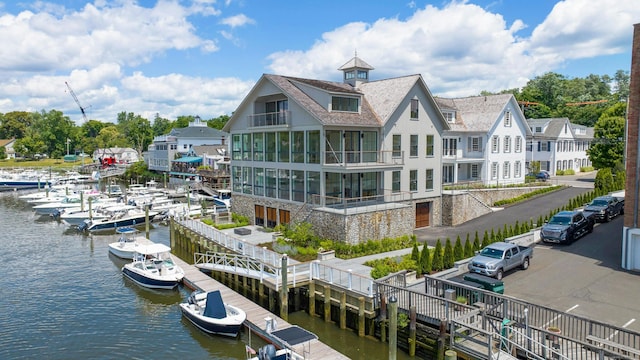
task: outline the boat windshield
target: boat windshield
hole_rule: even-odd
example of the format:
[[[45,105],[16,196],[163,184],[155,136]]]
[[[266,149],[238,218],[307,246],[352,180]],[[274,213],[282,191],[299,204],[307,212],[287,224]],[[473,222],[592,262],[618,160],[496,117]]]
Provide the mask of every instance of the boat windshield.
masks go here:
[[[492,258],[501,259],[503,255],[503,251],[501,250],[496,249],[492,248],[484,248],[480,253],[480,255]]]

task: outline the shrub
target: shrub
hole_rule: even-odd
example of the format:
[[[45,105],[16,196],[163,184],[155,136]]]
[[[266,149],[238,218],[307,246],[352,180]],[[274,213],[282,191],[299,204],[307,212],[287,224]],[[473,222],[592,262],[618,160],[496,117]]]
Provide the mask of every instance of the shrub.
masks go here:
[[[556,170],[556,175],[559,176],[565,175],[565,170]]]
[[[462,260],[464,257],[464,250],[461,241],[460,237],[458,234],[453,250],[453,254],[454,262],[457,261]]]
[[[564,170],[564,175],[575,175],[575,170],[571,169],[568,169]]]
[[[468,258],[474,256],[474,253],[473,246],[470,241],[469,238],[468,233],[467,235],[467,239],[465,243],[463,257],[463,259]]]
[[[590,172],[594,170],[593,166],[586,166],[584,167],[580,167],[580,171],[583,172]]]
[[[421,254],[420,261],[420,265],[421,273],[424,274],[430,274],[432,271],[432,259],[431,252],[426,243],[423,247]]]
[[[440,239],[438,239],[435,247],[433,256],[432,265],[432,269],[435,271],[440,271],[444,269],[444,264],[443,253],[442,245]]]
[[[443,255],[443,269],[453,268],[454,264],[454,260],[453,247],[452,248],[451,242],[449,238],[447,238],[445,244]]]

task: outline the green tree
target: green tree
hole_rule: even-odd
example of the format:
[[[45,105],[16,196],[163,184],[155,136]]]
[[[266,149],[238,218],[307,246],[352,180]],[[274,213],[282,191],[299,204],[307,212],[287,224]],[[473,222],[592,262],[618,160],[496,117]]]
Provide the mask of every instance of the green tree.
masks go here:
[[[469,258],[473,256],[474,254],[473,246],[469,238],[468,236],[464,246],[464,254],[463,258]]]
[[[614,182],[613,175],[610,168],[603,168],[598,171],[595,178],[594,183],[594,188],[602,194],[604,194],[614,190]]]
[[[100,132],[96,139],[97,144],[99,148],[122,147],[128,147],[129,143],[122,133],[121,134],[116,126],[107,126],[100,130]]]
[[[45,149],[37,152],[43,152],[55,159],[67,154],[67,148],[70,154],[76,145],[75,141],[78,137],[77,133],[78,129],[74,122],[72,121],[60,111],[52,110],[48,112],[43,111],[33,114],[33,123],[31,128],[33,131],[30,136],[45,143]]]
[[[437,272],[442,270],[444,269],[443,248],[440,239],[437,239],[437,242],[434,251],[432,262],[432,270]]]
[[[226,115],[222,115],[218,117],[207,121],[207,125],[210,127],[220,130],[224,127],[230,118],[230,116]]]
[[[425,243],[422,250],[420,260],[420,267],[422,274],[430,274],[432,271],[432,259],[431,252],[426,243]]]
[[[458,235],[453,249],[453,253],[454,261],[458,261],[464,259],[464,251],[461,240],[459,235]]]
[[[485,230],[482,242],[481,244],[481,248],[483,248],[489,245],[490,243],[488,232],[489,231]]]
[[[3,160],[7,158],[7,156],[5,146],[0,146],[0,160]]]
[[[164,135],[168,134],[172,128],[172,124],[170,120],[165,118],[160,117],[158,113],[157,112],[154,118],[152,126],[152,130],[153,136],[157,136]]]
[[[613,89],[616,96],[619,101],[627,103],[628,98],[629,94],[630,76],[628,71],[618,70],[615,74],[613,79],[614,83]]]
[[[411,255],[411,259],[417,262],[419,261],[420,257],[420,253],[417,242],[414,242],[412,251]]]
[[[479,250],[480,250],[480,243],[478,231],[476,229],[473,244],[473,251],[474,253]]]
[[[453,247],[449,238],[447,238],[445,244],[443,256],[443,268],[446,269],[452,268],[454,265],[455,260],[454,258]]]
[[[594,139],[592,145],[587,149],[587,153],[595,169],[612,168],[623,161],[625,146],[625,121],[624,117],[616,116],[602,116],[596,123],[594,127]]]
[[[146,149],[153,139],[153,131],[148,120],[143,118],[139,115],[135,115],[131,113],[120,112],[118,116],[117,126],[120,133],[124,135],[133,148],[140,154]]]
[[[0,116],[0,139],[19,139],[25,136],[28,128],[33,124],[33,117],[32,113],[21,111],[13,111]]]

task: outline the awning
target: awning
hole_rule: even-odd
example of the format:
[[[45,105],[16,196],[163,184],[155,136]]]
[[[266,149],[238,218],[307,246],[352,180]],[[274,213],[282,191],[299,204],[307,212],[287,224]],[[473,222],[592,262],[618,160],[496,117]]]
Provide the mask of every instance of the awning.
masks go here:
[[[195,163],[202,162],[202,157],[194,157],[186,156],[188,157],[184,157],[177,159],[176,159],[171,162],[182,163]]]

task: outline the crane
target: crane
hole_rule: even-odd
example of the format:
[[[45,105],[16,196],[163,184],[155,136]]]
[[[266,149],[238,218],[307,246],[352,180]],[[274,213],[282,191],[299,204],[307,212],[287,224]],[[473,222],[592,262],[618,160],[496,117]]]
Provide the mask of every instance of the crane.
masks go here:
[[[80,103],[76,95],[68,83],[68,82],[65,81],[65,83],[70,93],[80,109],[85,123],[88,121],[86,114],[85,109]]]
[[[564,105],[569,106],[575,106],[586,105],[603,103],[607,102],[610,100],[603,99],[601,100],[589,101],[575,102],[571,103],[567,103]]]

